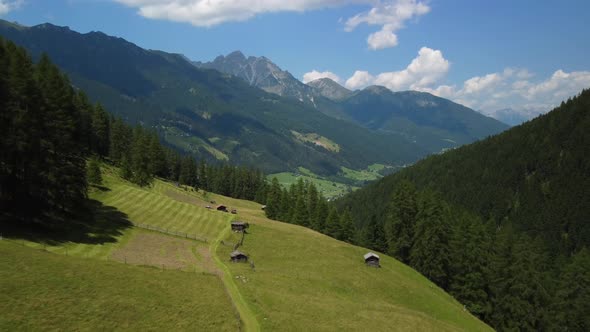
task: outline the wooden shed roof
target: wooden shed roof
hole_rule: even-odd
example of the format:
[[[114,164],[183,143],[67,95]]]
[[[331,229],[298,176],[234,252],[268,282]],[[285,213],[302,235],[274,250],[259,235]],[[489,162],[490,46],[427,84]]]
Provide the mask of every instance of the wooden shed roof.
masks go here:
[[[378,259],[380,258],[377,254],[370,252],[368,253],[363,256],[365,260],[366,260],[372,257],[376,257]]]
[[[230,255],[230,257],[232,257],[245,256],[247,257],[247,255],[237,250],[233,251]]]

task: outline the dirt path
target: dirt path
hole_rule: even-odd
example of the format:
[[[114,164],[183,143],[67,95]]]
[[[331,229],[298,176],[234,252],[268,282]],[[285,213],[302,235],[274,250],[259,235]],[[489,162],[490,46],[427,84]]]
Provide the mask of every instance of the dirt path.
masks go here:
[[[220,277],[221,278],[223,274],[223,271],[219,269],[217,265],[216,265],[209,247],[205,247],[203,246],[197,248],[197,251],[200,256],[202,260],[201,265],[205,271],[216,275]]]
[[[230,271],[224,263],[215,254],[222,239],[231,231],[228,227],[222,231],[214,242],[210,246],[210,252],[213,254],[213,258],[217,266],[222,272],[221,279],[235,307],[238,312],[244,327],[245,331],[260,331],[260,326],[253,312],[252,312],[243,298],[233,279]]]

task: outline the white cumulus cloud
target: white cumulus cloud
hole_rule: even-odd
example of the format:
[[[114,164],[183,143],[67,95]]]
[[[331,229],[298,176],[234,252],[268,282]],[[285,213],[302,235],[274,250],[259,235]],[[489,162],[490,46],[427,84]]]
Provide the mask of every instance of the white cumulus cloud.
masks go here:
[[[427,13],[431,10],[424,2],[417,0],[112,0],[133,8],[137,8],[139,14],[147,18],[191,23],[196,26],[209,27],[228,22],[245,21],[259,14],[282,12],[301,12],[332,7],[339,7],[354,4],[364,4],[370,8],[366,11],[349,18],[345,21],[345,30],[351,31],[363,24],[381,26],[380,30],[371,34],[367,39],[368,47],[375,50],[396,46],[398,42],[396,32],[404,27],[404,22]],[[4,3],[8,0],[0,0],[0,4]]]
[[[414,90],[422,90],[430,88],[448,73],[450,66],[449,60],[445,59],[440,50],[436,50],[426,47],[422,47],[419,51],[417,57],[404,69],[399,71],[385,72],[378,74],[374,76],[365,71],[356,71],[353,76],[346,81],[346,86],[351,89],[356,89],[365,87],[372,84],[381,85],[395,91],[411,89]]]
[[[340,77],[332,72],[328,71],[320,72],[316,70],[311,70],[313,71],[304,74],[303,77],[303,82],[306,83],[322,78],[329,78],[336,82],[340,83]]]
[[[430,11],[430,7],[423,2],[415,0],[382,0],[375,1],[375,5],[368,11],[354,16],[348,19],[345,24],[345,30],[351,31],[363,24],[381,26],[381,30],[371,34],[367,40],[370,49],[375,50],[392,47],[398,45],[397,31],[404,27],[405,22],[411,19],[425,14]]]
[[[354,90],[358,89],[363,88],[374,83],[374,77],[366,71],[361,71],[357,70],[345,83],[345,86],[350,89]]]
[[[526,69],[518,69],[508,68],[501,72],[491,73],[481,76],[476,76],[466,80],[461,87],[445,85],[430,89],[422,89],[444,98],[448,98],[492,116],[496,116],[500,110],[505,113],[506,109],[523,118],[528,119],[551,110],[562,101],[579,93],[584,89],[590,88],[590,71],[580,71],[566,72],[560,69],[555,71],[550,77],[534,81],[530,80],[535,76]]]
[[[397,36],[390,30],[386,29],[379,30],[381,31],[370,34],[367,40],[370,49],[375,50],[397,46],[398,42]]]
[[[139,14],[145,17],[155,19],[163,19],[181,22],[187,22],[197,26],[208,27],[231,21],[243,21],[251,18],[259,14],[288,11],[295,12],[302,12],[308,10],[314,10],[329,7],[341,6],[347,4],[360,1],[347,0],[343,1],[333,0],[220,0],[113,0],[115,1],[139,9]]]
[[[23,0],[0,0],[0,15],[2,15],[6,14],[11,11],[17,9],[23,4]]]

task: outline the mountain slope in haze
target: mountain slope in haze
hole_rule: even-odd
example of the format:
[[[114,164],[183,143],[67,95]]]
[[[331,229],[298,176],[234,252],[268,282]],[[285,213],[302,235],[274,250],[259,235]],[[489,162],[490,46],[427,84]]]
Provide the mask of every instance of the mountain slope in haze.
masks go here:
[[[307,85],[313,88],[316,92],[325,97],[329,99],[337,101],[345,98],[351,95],[353,92],[345,88],[333,80],[329,78],[321,78],[307,83]]]
[[[370,129],[378,131],[399,134],[410,140],[431,144],[430,149],[442,149],[456,147],[500,132],[508,128],[508,126],[492,118],[487,117],[466,107],[428,93],[413,91],[394,92],[382,86],[370,86],[338,102],[339,109],[346,117]]]
[[[318,95],[308,86],[304,84],[292,76],[288,71],[284,71],[266,57],[259,57],[249,56],[247,59],[241,51],[234,51],[226,56],[220,55],[211,62],[193,62],[194,65],[200,68],[212,69],[241,78],[251,85],[259,88],[267,92],[276,94],[280,96],[293,98],[306,103],[313,103],[314,97]]]
[[[426,93],[412,91],[394,92],[382,86],[370,86],[361,91],[352,92],[330,79],[324,78],[313,81],[305,85],[264,57],[246,57],[238,50],[226,56],[219,56],[214,61],[206,63],[194,62],[198,67],[211,68],[243,79],[251,85],[261,88],[269,92],[298,99],[316,108],[320,111],[332,117],[357,123],[371,130],[389,133],[401,136],[412,142],[426,146],[429,151],[437,151],[453,148],[502,131],[510,127],[505,124],[481,114],[466,107]]]
[[[246,83],[241,79],[213,70],[198,69],[182,56],[158,51],[145,50],[120,38],[111,37],[99,32],[80,34],[67,28],[46,24],[29,28],[0,24],[0,34],[26,48],[37,58],[44,51],[69,75],[74,85],[86,91],[93,100],[102,102],[107,109],[133,122],[139,122],[157,129],[169,144],[196,156],[255,166],[269,173],[295,169],[302,166],[318,174],[333,175],[339,172],[341,166],[360,170],[373,163],[402,164],[416,160],[431,151],[395,135],[374,133],[353,123],[335,120],[298,101],[267,93]],[[309,134],[334,142],[339,148],[337,152],[299,138]]]
[[[529,113],[519,112],[514,110],[510,108],[506,108],[504,109],[496,110],[488,113],[488,115],[498,120],[511,126],[516,126],[531,119],[536,115]]]

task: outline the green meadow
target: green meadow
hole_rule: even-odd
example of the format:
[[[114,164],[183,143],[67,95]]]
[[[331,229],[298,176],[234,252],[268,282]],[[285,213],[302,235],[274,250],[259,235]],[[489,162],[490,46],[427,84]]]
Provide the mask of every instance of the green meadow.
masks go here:
[[[121,225],[101,242],[98,229],[85,237],[97,241],[77,241],[75,236],[61,242],[13,238],[0,241],[0,284],[3,290],[0,296],[0,330],[145,330],[293,330],[329,331],[334,330],[408,331],[484,331],[490,328],[463,309],[462,305],[414,270],[381,253],[382,268],[366,267],[362,257],[368,250],[341,242],[306,228],[267,219],[259,204],[186,188],[158,180],[148,187],[141,188],[119,178],[115,168],[103,167],[104,186],[92,189],[90,196],[100,207],[92,217],[96,225],[112,226],[117,223]],[[229,255],[242,236],[229,230],[229,222],[234,219],[245,220],[251,225],[239,250],[249,254],[251,264],[230,263]],[[237,209],[237,215],[206,209],[211,201]],[[204,239],[199,241],[185,238],[181,234],[193,234]],[[146,226],[161,230],[147,230]]]

